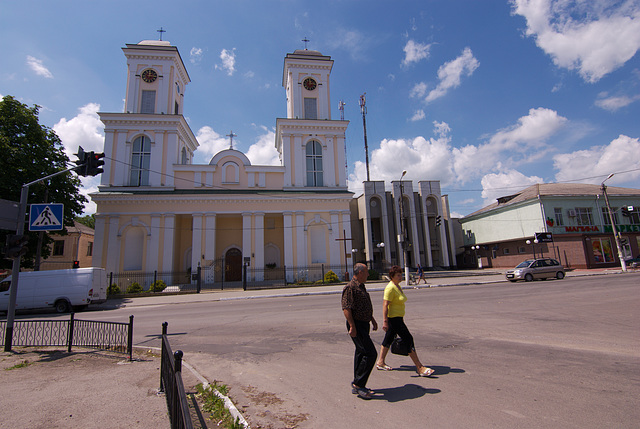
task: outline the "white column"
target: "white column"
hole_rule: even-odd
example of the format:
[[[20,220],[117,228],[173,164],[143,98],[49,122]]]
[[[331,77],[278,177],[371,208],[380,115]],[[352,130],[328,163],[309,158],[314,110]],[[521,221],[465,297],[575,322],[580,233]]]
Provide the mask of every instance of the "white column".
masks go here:
[[[173,259],[174,257],[173,253],[175,236],[175,224],[176,216],[173,214],[169,214],[164,216],[164,227],[163,234],[164,232],[163,247],[163,258],[162,271],[167,272],[173,271],[174,267]]]
[[[448,264],[454,268],[457,268],[457,264],[455,242],[455,236],[453,228],[452,220],[450,216],[450,211],[448,198],[447,194],[442,196],[444,214],[446,213],[448,228],[445,228],[449,237],[449,242],[453,248],[450,252],[446,253],[450,255],[450,264]],[[444,225],[444,215],[442,221]]]
[[[105,264],[103,260],[103,256],[105,253],[105,251],[108,247],[108,241],[105,235],[106,232],[105,227],[105,215],[95,215],[94,238],[93,242],[94,242],[92,258],[92,266],[97,267],[105,267]]]
[[[293,147],[294,151],[293,157],[295,165],[295,171],[294,186],[299,187],[303,187],[305,182],[306,168],[306,158],[305,160],[306,153],[302,145],[302,135],[295,135]]]
[[[264,219],[265,213],[259,212],[255,214],[255,246],[254,250],[255,260],[254,267],[258,270],[255,272],[257,281],[262,281],[264,277]]]
[[[282,162],[285,167],[284,186],[289,188],[292,184],[292,168],[294,167],[292,163],[291,142],[291,134],[285,134],[281,137],[282,151]]]
[[[351,231],[350,215],[350,211],[343,211],[342,214],[342,229],[347,232],[346,233],[346,238],[351,240],[352,236]],[[348,253],[350,250],[349,245],[353,242],[352,240],[346,242],[347,249]],[[347,266],[347,271],[351,271],[350,267]],[[347,261],[345,260],[344,262],[346,266],[347,265]],[[356,264],[351,264],[354,265]]]
[[[441,224],[439,228],[439,232],[440,246],[442,254],[443,259],[443,263],[445,267],[449,267],[450,265],[449,251],[447,241],[447,232],[445,228],[445,222],[442,216],[442,206],[440,202],[438,205],[438,213],[441,217]]]
[[[333,136],[331,137],[327,137],[326,142],[326,159],[323,159],[323,165],[324,169],[323,173],[325,186],[334,187],[336,186],[336,162],[334,150],[334,140]]]
[[[205,250],[204,248],[205,259],[210,260],[215,260],[215,254],[216,220],[216,213],[206,213],[205,216]]]
[[[283,212],[284,252],[284,264],[287,269],[287,281],[292,281],[293,277],[291,269],[294,263],[293,259],[294,247],[293,235],[293,231],[292,212]]]
[[[120,238],[118,234],[119,220],[117,216],[109,217],[109,224],[108,241],[106,245],[107,249],[107,255],[106,272],[120,272],[120,255],[121,251],[120,247]]]
[[[345,140],[344,136],[340,135],[335,137],[336,145],[335,159],[336,159],[337,182],[336,185],[342,187],[347,187],[346,181],[345,160],[345,151],[344,153]]]
[[[248,212],[243,212],[242,214],[243,226],[242,243],[243,265],[244,263],[244,257],[251,257],[252,249],[252,236],[251,232],[252,217],[252,213]]]
[[[153,141],[151,145],[150,161],[149,184],[150,186],[159,187],[161,184],[162,159],[163,155],[164,137],[164,133],[160,131],[154,133]]]
[[[426,199],[421,197],[421,203],[425,211],[425,214],[423,218],[424,229],[425,233],[425,245],[426,263],[426,267],[433,267],[431,241],[429,221],[428,211],[426,207]]]
[[[296,266],[300,267],[308,265],[307,250],[306,232],[304,229],[304,212],[296,212],[296,253],[297,255]]]
[[[330,251],[330,258],[329,262],[331,266],[336,266],[340,265],[340,253],[341,255],[340,246],[341,241],[336,241],[341,238],[341,233],[339,212],[333,211],[330,214],[331,230],[329,239],[330,239],[329,247]]]
[[[160,214],[152,213],[151,216],[151,231],[150,236],[148,240],[147,245],[146,267],[145,271],[154,271],[158,270],[159,264],[159,251],[160,228],[161,216]]]
[[[114,162],[110,159],[115,159],[114,155],[115,149],[115,130],[111,129],[105,129],[104,149],[105,157],[103,160],[105,164],[104,165],[104,172],[100,178],[100,184],[103,186],[109,185],[113,183],[113,176],[114,172],[112,169]]]
[[[176,130],[169,130],[165,136],[165,142],[166,147],[164,151],[166,154],[166,158],[163,172],[165,175],[161,178],[161,182],[168,187],[174,187],[174,179],[173,164],[178,163],[178,135]]]
[[[192,259],[191,261],[192,273],[196,273],[197,268],[198,264],[201,260],[202,255],[202,251],[203,219],[204,217],[202,213],[194,213],[192,216],[192,224],[193,228],[192,235]]]
[[[131,145],[127,145],[127,132],[123,130],[117,130],[117,134],[114,143],[115,148],[113,149],[110,156],[116,160],[115,164],[113,168],[114,174],[112,178],[110,178],[110,185],[117,186],[129,186],[129,181],[131,156],[130,149]]]
[[[413,257],[412,266],[416,267],[419,262],[420,264],[420,249],[421,249],[418,232],[417,223],[417,214],[415,210],[415,205],[414,194],[412,190],[409,200],[410,202],[410,218],[412,234],[412,243],[413,249],[412,253]]]

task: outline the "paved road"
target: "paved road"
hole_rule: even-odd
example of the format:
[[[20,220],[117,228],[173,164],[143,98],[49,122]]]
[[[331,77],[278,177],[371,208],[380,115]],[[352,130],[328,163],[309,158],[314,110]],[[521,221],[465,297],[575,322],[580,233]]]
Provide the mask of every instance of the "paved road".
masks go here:
[[[407,319],[423,362],[437,369],[434,378],[418,378],[408,358],[389,356],[388,363],[396,369],[391,372],[374,371],[368,385],[379,393],[376,399],[366,402],[351,395],[348,385],[352,371],[353,346],[346,333],[337,294],[222,301],[206,295],[189,298],[197,302],[170,304],[160,300],[104,312],[87,312],[83,317],[119,320],[135,314],[135,344],[157,347],[161,321],[168,321],[173,348],[185,351],[185,359],[209,380],[218,380],[231,386],[231,396],[254,427],[282,427],[319,428],[357,426],[388,426],[401,421],[410,427],[541,428],[637,427],[640,416],[636,401],[640,391],[640,296],[637,292],[640,273],[620,275],[596,276],[513,284],[505,282],[464,286],[408,290]],[[381,291],[372,292],[377,317],[381,318]],[[371,336],[378,345],[384,334],[377,332]]]

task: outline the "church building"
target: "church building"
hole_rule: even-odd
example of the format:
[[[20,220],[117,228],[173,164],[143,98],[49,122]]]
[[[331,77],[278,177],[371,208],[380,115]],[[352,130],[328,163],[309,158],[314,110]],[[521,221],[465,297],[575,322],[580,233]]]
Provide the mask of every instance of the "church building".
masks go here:
[[[177,48],[166,41],[144,41],[122,48],[127,62],[127,83],[124,113],[98,113],[105,127],[105,165],[98,191],[90,196],[97,205],[93,265],[106,268],[109,273],[163,273],[193,273],[199,268],[205,272],[205,282],[240,281],[246,268],[249,280],[256,282],[278,278],[291,282],[300,279],[300,273],[323,270],[343,274],[356,262],[377,262],[379,267],[401,262],[397,238],[400,221],[394,202],[404,199],[409,265],[455,267],[455,249],[448,226],[448,205],[440,194],[439,182],[418,182],[418,192],[414,192],[412,183],[393,183],[393,193],[384,192],[384,182],[365,182],[365,193],[356,199],[348,189],[345,165],[345,134],[350,121],[332,119],[330,83],[333,60],[317,51],[303,49],[285,55],[282,83],[286,96],[286,118],[276,118],[276,147],[281,162],[279,166],[253,165],[243,153],[233,148],[232,140],[229,148],[214,155],[208,164],[193,164],[194,154],[199,145],[183,114],[190,78]]]

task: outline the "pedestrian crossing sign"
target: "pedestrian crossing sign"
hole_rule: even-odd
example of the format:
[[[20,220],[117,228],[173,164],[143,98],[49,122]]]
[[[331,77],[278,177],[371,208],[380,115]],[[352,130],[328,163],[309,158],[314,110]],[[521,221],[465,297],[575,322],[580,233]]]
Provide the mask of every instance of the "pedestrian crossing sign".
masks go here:
[[[63,230],[63,204],[50,203],[48,204],[31,204],[30,208],[29,227],[29,231],[46,231]]]

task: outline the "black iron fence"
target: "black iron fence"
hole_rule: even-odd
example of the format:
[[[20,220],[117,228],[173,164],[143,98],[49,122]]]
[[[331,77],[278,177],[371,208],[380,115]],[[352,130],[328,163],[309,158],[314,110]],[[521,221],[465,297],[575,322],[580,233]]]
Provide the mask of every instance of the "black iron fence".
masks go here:
[[[210,290],[241,289],[248,290],[307,286],[349,281],[353,273],[353,267],[344,265],[315,264],[308,266],[287,266],[258,268],[247,265],[232,268],[226,265],[221,258],[206,266],[198,267],[196,271],[164,272],[132,272],[110,273],[109,278],[110,290],[110,294],[121,294],[143,292],[165,293],[172,292],[199,292],[203,290]],[[369,263],[369,267],[371,276],[381,275],[388,270],[388,265]]]
[[[162,341],[161,364],[160,392],[164,392],[166,397],[168,410],[172,429],[181,428],[192,429],[193,425],[188,407],[187,398],[181,374],[183,352],[179,350],[173,354],[167,336],[167,330],[168,322],[162,323]]]
[[[68,320],[14,320],[12,346],[66,346],[71,353],[73,346],[106,350],[130,355],[128,359],[132,360],[133,340],[133,314],[129,319],[129,323],[82,320],[75,319],[73,312]],[[4,347],[6,325],[6,321],[0,321],[1,342]]]

